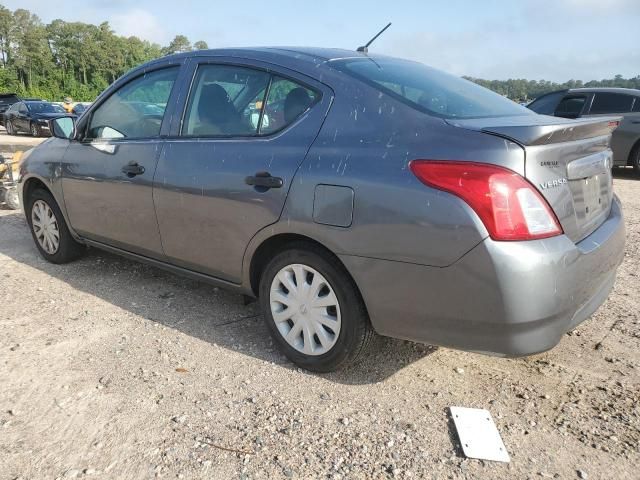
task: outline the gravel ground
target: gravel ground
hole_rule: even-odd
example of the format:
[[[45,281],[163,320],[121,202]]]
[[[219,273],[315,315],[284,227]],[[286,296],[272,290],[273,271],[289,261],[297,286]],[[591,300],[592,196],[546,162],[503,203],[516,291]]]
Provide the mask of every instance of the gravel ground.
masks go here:
[[[21,213],[0,209],[0,478],[210,478],[591,478],[636,478],[640,454],[640,264],[640,181],[626,171],[617,173],[615,186],[624,203],[628,236],[626,257],[611,297],[591,319],[566,336],[553,351],[525,359],[502,359],[391,340],[380,340],[377,351],[356,367],[336,374],[316,375],[297,369],[279,354],[270,340],[255,305],[244,306],[241,297],[92,249],[82,260],[63,266],[50,265],[38,256]],[[490,409],[511,456],[509,465],[463,458],[447,409],[453,405]]]

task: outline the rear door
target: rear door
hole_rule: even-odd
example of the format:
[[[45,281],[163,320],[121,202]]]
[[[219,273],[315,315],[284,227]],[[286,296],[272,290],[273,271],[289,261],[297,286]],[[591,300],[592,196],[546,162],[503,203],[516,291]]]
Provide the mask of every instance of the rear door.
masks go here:
[[[631,95],[613,92],[595,92],[591,106],[588,112],[585,116],[590,117],[600,117],[614,114],[623,115],[619,126],[614,133],[612,137],[611,145],[614,155],[614,164],[619,165],[626,165],[629,158],[632,147],[640,137],[640,108],[633,112],[635,104],[640,103],[640,97]]]
[[[239,282],[244,252],[251,238],[261,229],[277,221],[281,213],[293,177],[320,129],[330,105],[332,94],[328,87],[298,73],[259,62],[217,57],[215,61],[205,58],[193,61],[191,67],[193,78],[190,90],[186,95],[184,115],[175,124],[160,157],[154,183],[154,198],[164,251],[169,259],[174,264],[233,282]]]

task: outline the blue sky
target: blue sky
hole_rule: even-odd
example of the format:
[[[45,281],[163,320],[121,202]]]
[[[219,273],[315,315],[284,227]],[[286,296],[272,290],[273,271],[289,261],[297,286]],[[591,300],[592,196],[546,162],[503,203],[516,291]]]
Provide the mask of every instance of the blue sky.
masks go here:
[[[610,78],[619,73],[626,77],[640,75],[640,0],[459,0],[335,1],[273,0],[269,2],[248,0],[234,2],[209,0],[184,1],[168,0],[66,0],[57,2],[49,0],[0,0],[8,9],[27,8],[48,22],[55,18],[96,23],[107,20],[117,33],[137,36],[166,45],[176,34],[185,34],[191,41],[206,40],[211,48],[230,46],[299,45],[355,48],[366,41],[390,20],[394,24],[371,48],[377,52],[414,59],[452,73],[492,79],[523,78],[562,81],[572,78],[585,80]]]

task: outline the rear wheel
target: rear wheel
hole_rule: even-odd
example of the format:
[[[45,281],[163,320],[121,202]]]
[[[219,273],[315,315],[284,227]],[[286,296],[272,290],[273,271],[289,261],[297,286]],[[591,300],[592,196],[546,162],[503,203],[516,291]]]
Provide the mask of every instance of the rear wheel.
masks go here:
[[[8,135],[15,135],[15,130],[11,121],[7,121],[6,124],[6,130]]]
[[[314,245],[299,244],[276,255],[265,268],[260,280],[260,302],[268,329],[286,356],[297,365],[308,370],[323,372],[338,370],[354,362],[366,349],[374,335],[364,304],[354,282],[338,260]]]
[[[631,164],[633,167],[637,175],[640,175],[640,143],[635,146],[633,151],[631,155]]]
[[[53,197],[47,190],[37,189],[31,193],[26,201],[25,212],[33,238],[40,253],[47,261],[58,264],[67,263],[79,257],[84,252],[85,247],[74,240],[69,231],[61,211]]]

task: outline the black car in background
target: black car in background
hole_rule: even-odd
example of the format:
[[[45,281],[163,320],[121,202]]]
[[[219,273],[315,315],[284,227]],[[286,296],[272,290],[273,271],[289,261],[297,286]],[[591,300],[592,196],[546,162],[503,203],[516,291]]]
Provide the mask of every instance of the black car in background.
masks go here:
[[[20,98],[14,93],[7,93],[5,94],[0,94],[0,125],[4,125],[4,112],[12,105],[20,101]]]
[[[49,135],[49,129],[48,120],[54,118],[65,116],[74,116],[68,114],[62,106],[44,101],[20,101],[15,103],[4,112],[4,124],[8,134],[13,135],[22,132],[27,132],[36,137],[45,135]]]
[[[633,166],[637,173],[640,174],[640,90],[623,88],[580,88],[552,92],[541,96],[529,104],[528,108],[540,114],[569,118],[588,118],[602,116],[618,115],[622,117],[619,127],[612,134],[611,147],[614,153],[613,166]]]

